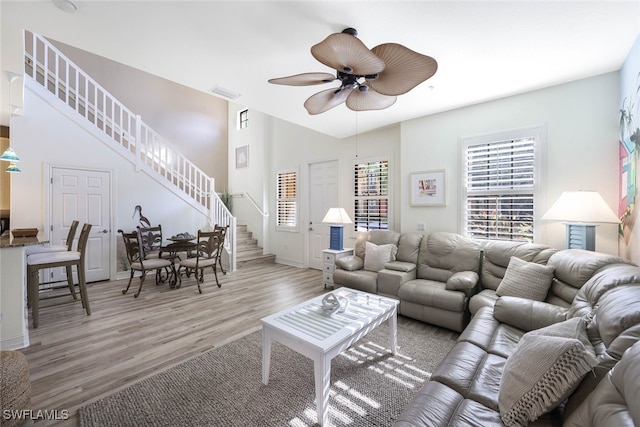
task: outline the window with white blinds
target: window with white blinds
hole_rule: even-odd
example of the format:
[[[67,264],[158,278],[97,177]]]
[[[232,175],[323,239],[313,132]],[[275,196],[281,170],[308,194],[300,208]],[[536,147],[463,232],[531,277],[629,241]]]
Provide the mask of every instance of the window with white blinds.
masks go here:
[[[296,229],[298,224],[297,207],[297,171],[286,171],[278,173],[277,178],[277,188],[276,227],[279,229]]]
[[[389,228],[389,160],[371,160],[363,162],[356,162],[354,165],[354,227],[355,231],[365,231],[381,229],[385,230]]]
[[[531,136],[525,136],[512,139],[504,139],[487,142],[474,142],[473,138],[463,143],[464,157],[464,203],[463,228],[466,235],[475,238],[495,240],[513,240],[534,242],[534,216],[538,163],[539,132],[532,132]]]

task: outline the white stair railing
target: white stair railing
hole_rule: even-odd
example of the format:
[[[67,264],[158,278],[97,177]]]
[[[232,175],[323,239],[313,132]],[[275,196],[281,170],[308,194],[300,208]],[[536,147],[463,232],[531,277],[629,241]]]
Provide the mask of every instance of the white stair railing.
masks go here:
[[[235,219],[214,190],[214,179],[208,176],[142,120],[140,116],[132,112],[47,40],[40,35],[25,31],[25,74],[66,106],[88,121],[95,130],[105,135],[115,144],[114,148],[124,157],[133,162],[138,170],[143,170],[167,187],[192,201],[192,206],[208,216],[210,223],[229,227],[225,247],[229,253],[229,268],[235,271],[236,224]]]

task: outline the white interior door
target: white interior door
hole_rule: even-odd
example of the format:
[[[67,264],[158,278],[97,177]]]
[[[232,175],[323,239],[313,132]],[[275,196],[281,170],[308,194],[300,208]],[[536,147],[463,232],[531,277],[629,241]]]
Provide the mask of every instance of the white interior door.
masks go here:
[[[75,238],[74,249],[77,245],[77,241],[84,223],[93,224],[87,245],[86,264],[86,273],[87,281],[91,282],[109,279],[110,263],[110,226],[111,174],[107,171],[54,167],[51,170],[51,228],[50,239],[56,244],[65,242],[71,222],[76,218],[80,222]],[[57,268],[51,273],[53,281],[66,280],[65,268]]]
[[[328,224],[323,224],[322,220],[329,208],[338,206],[338,161],[329,161],[325,162],[313,163],[309,165],[309,225],[309,268],[322,270],[322,250],[329,248],[329,228]]]

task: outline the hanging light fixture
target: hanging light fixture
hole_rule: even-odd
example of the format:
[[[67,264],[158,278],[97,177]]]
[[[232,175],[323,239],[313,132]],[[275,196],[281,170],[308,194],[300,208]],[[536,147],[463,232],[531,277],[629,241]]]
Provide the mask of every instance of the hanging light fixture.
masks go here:
[[[9,167],[7,167],[6,172],[11,173],[20,173],[21,171],[17,165],[16,164],[16,163],[11,162],[9,165]]]
[[[20,159],[10,145],[3,153],[0,157],[0,160],[11,162],[9,166],[6,170],[6,172],[13,173],[20,173],[21,171],[16,164]],[[11,128],[11,121],[13,114],[13,107],[11,93],[11,87],[13,83],[19,76],[18,74],[10,72],[6,72],[9,80],[9,104],[10,126]]]
[[[8,147],[0,157],[0,160],[12,162],[13,163],[21,161],[15,152],[11,147]]]

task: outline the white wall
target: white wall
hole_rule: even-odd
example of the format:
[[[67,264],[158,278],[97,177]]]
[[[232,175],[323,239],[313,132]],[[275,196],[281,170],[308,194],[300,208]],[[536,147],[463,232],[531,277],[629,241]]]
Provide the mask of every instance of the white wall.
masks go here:
[[[615,72],[595,77],[413,120],[402,123],[402,180],[401,227],[403,231],[415,230],[417,222],[425,222],[427,231],[440,230],[459,232],[459,191],[461,187],[459,145],[460,137],[491,133],[530,125],[547,124],[547,138],[546,172],[542,175],[542,189],[547,199],[536,215],[538,220],[564,190],[598,190],[613,210],[617,206],[618,190],[618,110],[619,74]],[[410,172],[444,168],[447,172],[447,207],[410,207],[408,185]],[[597,228],[596,251],[618,254],[617,225],[602,225]],[[541,242],[559,248],[565,248],[565,227],[559,223],[536,222],[536,227],[542,227]]]
[[[160,186],[148,175],[135,169],[133,165],[107,146],[70,120],[31,90],[25,89],[25,114],[13,117],[11,130],[14,149],[19,153],[21,160],[20,166],[22,173],[13,175],[11,185],[11,228],[36,227],[42,231],[47,221],[47,210],[48,202],[45,198],[45,176],[47,165],[93,168],[112,171],[113,176],[112,203],[113,221],[111,229],[112,243],[112,257],[115,257],[115,243],[122,239],[117,233],[117,229],[132,230],[138,223],[138,218],[132,218],[135,205],[141,205],[145,216],[154,224],[161,224],[165,237],[187,231],[194,233],[208,224],[206,218],[169,190]],[[115,260],[112,264],[112,279],[115,272]]]
[[[612,208],[616,206],[618,194],[618,176],[617,109],[619,76],[617,72],[519,95],[404,122],[399,125],[340,140],[252,111],[250,117],[260,119],[249,123],[252,130],[240,137],[230,127],[230,153],[239,145],[249,144],[252,152],[260,148],[269,159],[254,168],[254,155],[248,170],[233,170],[230,162],[230,183],[234,192],[249,188],[257,192],[261,185],[267,194],[266,206],[271,215],[268,224],[265,251],[276,254],[278,262],[307,267],[308,241],[308,168],[310,163],[337,159],[340,165],[339,200],[352,215],[352,165],[357,153],[360,158],[384,154],[392,160],[392,204],[395,208],[391,227],[400,231],[416,231],[418,222],[425,223],[427,232],[438,230],[459,232],[460,141],[462,137],[492,133],[526,126],[544,124],[547,132],[546,168],[542,177],[543,204],[536,213],[537,218],[541,217],[562,192],[567,190],[588,189],[599,191]],[[275,231],[275,176],[279,170],[297,167],[300,173],[300,229],[296,232]],[[414,207],[410,205],[409,176],[411,172],[445,168],[447,177],[447,205],[443,207]],[[540,242],[559,248],[565,248],[564,224],[537,221],[536,226],[540,228]],[[597,227],[596,251],[618,254],[617,225],[603,225]],[[355,236],[352,232],[345,235],[345,247],[353,245]],[[242,106],[232,106],[229,115],[233,116]],[[354,114],[345,109],[345,114]],[[233,154],[229,160],[235,162]]]

